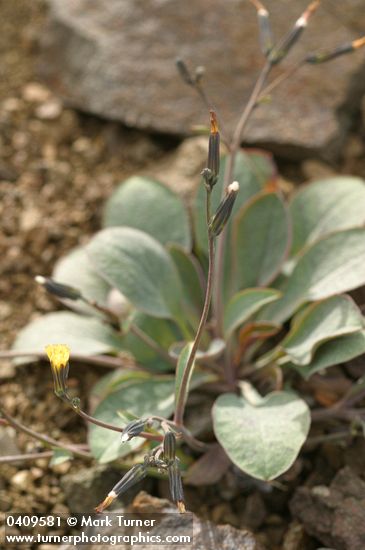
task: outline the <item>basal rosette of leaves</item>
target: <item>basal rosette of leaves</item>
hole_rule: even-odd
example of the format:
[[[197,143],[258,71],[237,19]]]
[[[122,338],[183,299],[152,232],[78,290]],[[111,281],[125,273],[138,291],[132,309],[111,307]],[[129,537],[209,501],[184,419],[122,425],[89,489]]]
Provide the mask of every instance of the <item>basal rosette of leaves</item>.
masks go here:
[[[313,373],[348,360],[365,352],[364,320],[359,308],[346,293],[365,284],[365,182],[355,177],[333,177],[302,186],[287,200],[277,185],[275,168],[270,157],[262,152],[241,150],[235,160],[234,177],[241,186],[226,232],[224,263],[224,303],[223,334],[214,336],[214,311],[212,307],[190,383],[190,391],[199,388],[199,398],[204,400],[204,387],[213,382],[212,388],[224,385],[224,361],[234,365],[234,373],[242,394],[217,391],[212,412],[211,425],[218,443],[236,466],[250,475],[263,480],[271,480],[287,470],[295,460],[307,436],[310,425],[310,411],[304,399],[289,390],[280,389],[263,397],[246,384],[241,384],[248,366],[258,372],[268,368],[282,369],[283,377],[294,370],[308,378]],[[204,220],[204,187],[199,186],[190,214],[180,198],[162,183],[143,177],[133,177],[120,185],[105,205],[102,229],[86,244],[59,261],[54,270],[53,280],[78,288],[87,300],[63,301],[69,310],[51,313],[38,318],[23,329],[15,340],[14,349],[41,352],[49,342],[62,342],[76,352],[92,355],[130,353],[141,368],[119,370],[106,376],[95,388],[94,396],[99,401],[93,416],[106,422],[123,425],[123,419],[156,415],[167,418],[172,415],[179,390],[179,378],[198,324],[203,301],[207,262],[207,232]],[[91,424],[88,443],[95,458],[102,462],[114,460],[151,444],[139,437],[122,444],[118,434]],[[212,196],[213,212],[220,200],[223,183],[221,175]],[[120,324],[115,323],[89,303],[109,309]],[[155,349],[139,338],[138,329],[156,344]],[[181,462],[187,467],[190,459],[181,454]]]

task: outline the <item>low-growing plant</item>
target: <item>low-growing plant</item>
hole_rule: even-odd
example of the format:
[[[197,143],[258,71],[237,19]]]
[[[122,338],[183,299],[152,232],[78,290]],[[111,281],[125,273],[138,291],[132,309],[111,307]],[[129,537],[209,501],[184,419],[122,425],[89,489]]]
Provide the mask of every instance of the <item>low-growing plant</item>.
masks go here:
[[[271,481],[291,467],[307,437],[311,422],[310,397],[295,393],[298,372],[304,379],[365,352],[364,320],[360,309],[346,292],[365,284],[365,182],[359,178],[342,176],[323,179],[302,187],[287,199],[281,189],[272,157],[258,150],[239,148],[249,116],[278,82],[266,83],[271,69],[283,59],[299,37],[319,3],[313,1],[284,38],[273,46],[267,10],[258,2],[253,2],[258,10],[261,44],[267,60],[231,139],[222,135],[227,151],[220,159],[220,135],[215,111],[211,108],[208,160],[190,213],[180,197],[160,182],[136,175],[121,184],[109,199],[104,210],[102,230],[58,262],[51,278],[37,277],[38,282],[73,311],[50,313],[31,322],[16,338],[13,355],[43,354],[44,346],[57,341],[68,345],[47,346],[57,396],[90,423],[89,446],[92,457],[104,463],[123,458],[131,468],[96,509],[102,512],[115,498],[154,469],[168,475],[172,498],[183,512],[184,506],[181,472],[193,483],[210,483],[218,480],[232,463],[240,470],[260,480]],[[73,359],[118,368],[100,380],[93,392],[99,403],[91,416],[82,409],[80,401],[67,386],[70,347]],[[334,415],[347,420],[361,420],[361,414],[346,406],[360,398],[363,385],[359,382],[334,407],[312,411],[313,419]],[[322,63],[364,45],[364,38],[329,52],[309,55],[302,63]],[[196,89],[210,107],[199,69],[193,76],[180,59],[177,66],[186,83]],[[69,459],[76,448],[55,451],[54,461]],[[43,441],[56,450],[55,442]],[[208,403],[212,417],[204,412]],[[195,395],[195,401],[189,400],[189,391]],[[77,453],[91,456],[79,447]],[[127,362],[126,351],[134,359]],[[14,424],[5,411],[3,417]]]

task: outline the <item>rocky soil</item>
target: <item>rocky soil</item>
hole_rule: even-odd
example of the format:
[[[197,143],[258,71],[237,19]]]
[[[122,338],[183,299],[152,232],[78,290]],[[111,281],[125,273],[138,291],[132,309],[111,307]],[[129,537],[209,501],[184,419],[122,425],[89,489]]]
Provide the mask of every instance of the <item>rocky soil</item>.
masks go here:
[[[40,80],[40,39],[45,28],[46,6],[42,0],[0,0],[0,19],[3,23],[0,38],[0,63],[2,75],[0,82],[0,316],[1,348],[7,350],[18,330],[37,314],[54,309],[55,305],[33,282],[35,274],[49,274],[56,260],[65,252],[84,240],[98,228],[102,203],[120,181],[133,173],[142,172],[161,177],[188,195],[192,179],[198,172],[205,149],[204,140],[184,141],[176,153],[179,140],[172,136],[150,134],[79,112],[62,101],[55,91]],[[210,487],[186,487],[188,509],[218,524],[229,524],[237,529],[254,531],[257,544],[272,550],[313,550],[325,544],[337,549],[363,550],[365,445],[362,438],[348,436],[337,441],[310,445],[288,473],[271,485],[258,483],[230,471],[221,482]],[[77,511],[80,501],[91,509],[108,491],[119,474],[119,469],[88,464],[79,459],[52,467],[45,458],[33,462],[0,464],[0,514],[10,511],[61,512]],[[86,437],[85,425],[53,396],[50,377],[44,375],[45,364],[15,367],[8,361],[0,361],[0,398],[3,406],[26,425],[64,441],[83,443]],[[336,171],[365,177],[365,106],[362,120],[359,99],[354,112],[350,110],[348,120],[352,122],[351,129],[337,157],[331,164],[320,161],[317,154],[299,162],[292,158],[292,147],[281,148],[281,156],[276,159],[284,179],[291,185]],[[0,456],[40,450],[39,444],[25,435],[16,435],[11,428],[0,427]],[[93,383],[101,377],[103,369],[80,366],[74,369],[70,382],[85,400]],[[155,495],[167,497],[166,482],[148,479],[143,487]],[[341,387],[344,377],[341,370],[333,369],[333,388]],[[336,3],[330,2],[333,18],[347,17]],[[347,29],[358,32],[357,22],[345,19]],[[359,363],[350,367],[360,372],[363,365]],[[292,132],[299,133],[293,116]],[[324,433],[320,426],[314,436]]]

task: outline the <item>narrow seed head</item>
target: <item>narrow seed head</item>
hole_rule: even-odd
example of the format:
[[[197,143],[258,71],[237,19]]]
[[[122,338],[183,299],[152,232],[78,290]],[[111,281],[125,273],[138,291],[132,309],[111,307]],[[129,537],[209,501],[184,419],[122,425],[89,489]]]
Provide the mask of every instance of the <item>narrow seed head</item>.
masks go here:
[[[309,5],[304,12],[301,17],[297,20],[296,25],[301,26],[305,26],[307,25],[310,18],[315,12],[319,8],[321,0],[313,0]]]
[[[96,507],[95,508],[95,512],[98,513],[102,513],[106,508],[110,506],[110,505],[117,497],[117,496],[112,490],[103,501]]]
[[[262,11],[267,11],[263,4],[262,4],[260,0],[250,0],[251,4],[256,8],[257,12]]]
[[[205,74],[205,67],[203,66],[197,66],[195,70],[195,80],[194,78],[195,84],[199,84]]]
[[[257,15],[259,32],[259,36],[260,46],[262,51],[265,56],[267,56],[271,50],[273,46],[273,40],[269,16],[269,12],[259,0],[250,0],[255,7],[257,11]]]
[[[348,43],[340,46],[332,50],[320,52],[308,55],[305,59],[306,63],[313,64],[318,64],[327,62],[340,56],[345,54],[350,53],[354,50],[352,43]]]
[[[360,48],[365,46],[365,36],[363,37],[362,37],[353,41],[352,44],[354,50],[356,50]]]
[[[169,463],[175,460],[176,452],[176,439],[175,434],[171,431],[167,431],[164,436],[163,445],[163,449],[164,459]]]
[[[113,488],[111,492],[116,494],[118,496],[123,493],[124,493],[131,487],[146,477],[147,473],[146,469],[146,465],[144,464],[138,464],[132,467],[123,477]]]
[[[232,211],[237,194],[239,190],[239,184],[236,180],[227,187],[226,195],[218,207],[218,208],[209,225],[209,231],[212,236],[217,237],[221,233],[225,226],[228,221]]]
[[[186,511],[185,503],[182,501],[177,501],[177,506],[179,513],[185,513]]]
[[[76,300],[82,298],[81,292],[77,289],[68,285],[63,284],[55,281],[51,278],[44,277],[40,275],[35,277],[35,281],[46,289],[49,293],[58,297],[59,298],[64,298],[72,300]]]
[[[132,467],[113,488],[108,494],[107,496],[95,509],[96,513],[100,513],[103,511],[121,494],[125,492],[132,486],[141,480],[146,476],[146,468],[145,464],[139,464]]]
[[[177,504],[178,508],[181,513],[185,512],[184,497],[181,476],[178,459],[174,459],[176,460],[170,464],[168,468],[169,485],[171,497],[173,501]]]
[[[268,55],[272,49],[273,45],[273,39],[270,22],[269,13],[265,8],[260,8],[257,13],[259,32],[259,38],[261,50],[265,56],[269,56]]]
[[[216,115],[216,114],[212,109],[210,112],[210,134],[209,139],[208,154],[207,167],[202,171],[202,175],[204,179],[207,186],[211,188],[215,185],[218,179],[219,172],[220,168],[220,137]]]
[[[65,345],[61,344],[57,344],[53,345],[48,345],[45,350],[50,362],[54,383],[54,390],[57,396],[62,396],[67,394],[67,382],[69,367],[69,360],[70,352],[69,348]]]
[[[130,440],[134,437],[139,435],[144,429],[146,424],[146,420],[144,419],[138,419],[130,422],[126,425],[122,432],[121,437],[122,442],[125,442]]]
[[[307,25],[310,17],[318,8],[320,4],[320,0],[315,0],[309,4],[309,5],[300,17],[298,18],[293,27],[284,38],[280,41],[278,45],[274,47],[271,51],[268,59],[272,65],[276,65],[284,59],[295,44],[299,39],[303,31]]]
[[[190,86],[194,86],[195,84],[195,80],[192,76],[184,61],[180,58],[176,58],[176,66],[181,78],[186,84]]]
[[[211,110],[210,111],[210,133],[213,135],[218,133],[218,126],[217,119],[215,111]]]

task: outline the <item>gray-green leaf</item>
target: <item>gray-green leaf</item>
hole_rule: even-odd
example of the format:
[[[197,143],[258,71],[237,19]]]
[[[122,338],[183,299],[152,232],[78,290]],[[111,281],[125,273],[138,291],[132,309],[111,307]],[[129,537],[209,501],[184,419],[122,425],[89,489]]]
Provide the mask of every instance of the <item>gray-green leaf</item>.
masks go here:
[[[290,332],[281,343],[279,347],[282,348],[289,360],[299,365],[306,365],[310,363],[316,349],[325,342],[334,338],[360,331],[364,326],[364,321],[361,312],[351,298],[347,296],[334,296],[311,305],[301,312],[294,318]]]
[[[172,377],[165,377],[160,379],[154,378],[137,382],[131,382],[124,385],[114,392],[109,394],[98,406],[92,415],[103,421],[123,427],[118,411],[125,410],[133,414],[139,418],[157,415],[167,418],[172,414],[174,405],[174,381]],[[119,457],[125,456],[142,445],[145,440],[139,437],[134,438],[130,441],[122,444],[120,433],[91,424],[89,428],[89,443],[92,454],[101,463],[109,462]]]
[[[122,344],[121,339],[115,331],[107,325],[95,318],[85,317],[69,312],[55,312],[37,318],[20,331],[13,345],[13,349],[21,351],[25,351],[44,352],[45,345],[57,343],[66,344],[71,349],[71,353],[84,354],[90,355],[114,352],[122,349]]]
[[[78,247],[73,250],[67,255],[58,261],[54,269],[52,277],[58,282],[72,286],[80,290],[83,296],[89,300],[95,301],[101,305],[106,305],[108,295],[110,290],[110,286],[94,269],[83,247]],[[77,301],[76,305],[77,309],[95,315],[95,310],[81,301]],[[75,308],[75,303],[68,301],[69,307]]]
[[[305,250],[299,259],[283,291],[283,297],[260,312],[259,317],[262,319],[282,322],[286,320],[305,302],[318,300],[357,288],[365,283],[365,228],[358,228],[334,233],[316,242]]]
[[[290,238],[288,217],[285,205],[276,193],[261,193],[248,201],[240,211],[234,221],[232,247],[234,288],[240,289],[250,287],[268,285],[279,272],[281,266],[288,252]]]
[[[311,375],[328,367],[340,364],[344,362],[348,361],[365,353],[365,331],[340,337],[323,344],[316,352],[310,364],[303,366],[299,366],[292,363],[284,364],[285,368],[295,368],[304,378],[308,379]]]
[[[61,464],[65,462],[73,459],[73,453],[65,449],[61,448],[54,448],[53,451],[53,455],[49,463],[49,466],[55,466]]]
[[[218,397],[213,408],[213,426],[216,437],[233,463],[246,473],[256,478],[264,480],[271,480],[283,473],[293,464],[308,434],[310,423],[310,412],[305,402],[293,393],[283,391],[271,393],[254,404],[242,397],[232,394],[225,394]]]
[[[338,176],[314,182],[306,186],[301,187],[291,200],[290,209],[293,227],[293,238],[291,255],[297,254],[305,245],[310,244],[322,237],[332,232],[363,225],[365,221],[365,181],[359,178],[347,176]]]
[[[172,260],[161,244],[146,233],[129,227],[117,227],[103,230],[95,235],[86,248],[92,263],[103,278],[112,286],[118,288],[136,308],[152,316],[166,318],[179,316],[180,310],[181,286],[175,266]]]
[[[281,296],[280,292],[274,289],[250,288],[237,293],[229,302],[226,307],[224,315],[224,331],[227,338],[230,334],[264,306],[276,300]]]
[[[161,183],[142,176],[134,176],[122,183],[114,192],[106,204],[103,220],[104,227],[119,226],[127,226],[142,230],[150,235],[163,244],[173,243],[181,245],[186,251],[191,249],[191,235],[188,214],[179,196]]]

